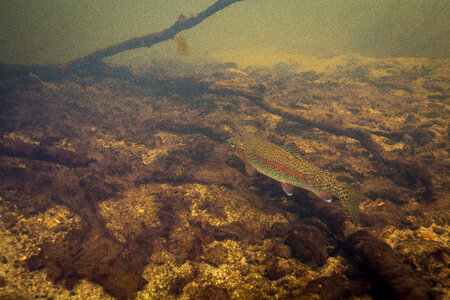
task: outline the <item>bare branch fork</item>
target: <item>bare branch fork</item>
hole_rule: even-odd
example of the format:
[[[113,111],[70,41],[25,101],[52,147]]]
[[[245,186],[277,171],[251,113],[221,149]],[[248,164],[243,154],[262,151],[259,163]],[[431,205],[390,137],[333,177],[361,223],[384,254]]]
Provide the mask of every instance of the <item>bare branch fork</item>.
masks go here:
[[[88,69],[97,71],[98,70],[105,69],[105,65],[102,63],[102,59],[119,53],[125,51],[137,48],[146,47],[150,47],[155,44],[174,38],[179,32],[192,28],[215,13],[227,7],[236,2],[245,1],[243,0],[218,0],[209,7],[195,16],[181,17],[169,28],[158,33],[154,33],[147,35],[131,39],[120,43],[95,52],[84,57],[73,60],[66,63],[66,68],[69,73]],[[51,77],[60,75],[64,72],[59,64],[48,65],[44,66],[18,66],[14,65],[0,64],[0,79],[7,78],[10,76],[17,76],[26,75],[30,72],[41,72]]]
[[[69,67],[74,66],[80,66],[86,63],[90,63],[102,60],[104,58],[125,51],[142,47],[150,47],[155,44],[174,38],[175,35],[182,31],[192,28],[210,16],[219,11],[234,3],[242,0],[219,0],[209,7],[197,15],[186,18],[180,17],[177,22],[167,29],[161,32],[135,38],[109,47],[98,51],[79,59],[74,60],[68,63]]]

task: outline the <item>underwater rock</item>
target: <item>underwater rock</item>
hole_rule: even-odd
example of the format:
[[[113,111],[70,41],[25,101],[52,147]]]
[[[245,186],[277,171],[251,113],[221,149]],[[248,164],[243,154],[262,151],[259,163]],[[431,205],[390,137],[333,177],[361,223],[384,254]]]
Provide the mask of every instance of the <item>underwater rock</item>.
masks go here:
[[[439,299],[439,293],[431,289],[429,285],[415,274],[408,265],[404,264],[400,259],[397,253],[387,244],[381,241],[366,231],[360,230],[349,236],[347,240],[349,246],[352,252],[362,258],[369,268],[373,270],[377,276],[385,282],[390,288],[394,296],[398,299]],[[392,297],[387,289],[385,297]]]
[[[84,167],[95,161],[95,160],[87,158],[71,151],[54,147],[43,141],[40,145],[35,145],[18,142],[7,139],[0,139],[0,154],[9,156],[40,160],[52,162],[68,166],[69,167]]]
[[[213,299],[216,300],[226,300],[230,299],[230,296],[227,290],[224,288],[213,285],[209,285],[198,290],[192,295],[192,299],[207,300]]]
[[[218,242],[207,249],[204,254],[205,256],[206,261],[212,265],[217,267],[222,264],[226,262],[228,254],[228,249]]]
[[[292,272],[291,267],[289,263],[284,259],[273,256],[272,256],[268,258],[268,263],[265,274],[270,280],[276,280]]]
[[[346,299],[352,296],[357,295],[361,295],[370,288],[370,284],[369,280],[360,274],[360,278],[354,280],[350,280],[345,274],[341,273],[336,273],[331,276],[323,277],[317,279],[310,282],[305,288],[302,293],[301,299],[310,299],[318,296],[320,300],[321,299]]]
[[[7,282],[6,278],[0,275],[0,288],[4,287],[5,285],[6,287]]]
[[[270,238],[281,238],[285,239],[286,236],[292,228],[292,225],[288,223],[280,222],[276,222],[272,224],[265,234],[265,237]]]
[[[328,257],[327,249],[328,243],[326,237],[317,228],[307,225],[297,227],[291,231],[289,233],[285,241],[291,248],[294,256],[301,261],[305,263],[313,262],[317,266],[322,266],[325,262]]]
[[[275,255],[286,259],[292,257],[292,252],[291,248],[287,245],[283,243],[276,243],[271,249],[271,250],[274,254]]]
[[[431,284],[435,288],[445,294],[445,283],[448,279],[448,275],[450,271],[449,258],[450,260],[450,248],[435,241],[433,239],[437,240],[443,237],[444,243],[448,238],[444,232],[442,236],[433,238],[433,236],[429,234],[425,234],[421,235],[421,240],[407,240],[400,243],[396,248],[400,252],[405,255],[405,262],[412,266],[420,278]],[[436,293],[440,293],[437,290]]]
[[[211,155],[214,148],[214,144],[211,142],[207,140],[202,140],[204,141],[197,141],[190,145],[189,146],[189,153],[193,160],[199,161],[202,160]]]
[[[433,139],[436,135],[433,131],[422,128],[417,128],[412,132],[410,133],[415,143],[419,146],[424,146],[432,141]]]
[[[73,214],[80,217],[79,227],[73,230],[64,223],[52,227],[48,234],[53,237],[68,233],[63,240],[34,244],[41,252],[33,256],[5,247],[9,251],[17,251],[16,256],[0,257],[0,262],[6,261],[24,281],[37,274],[55,281],[35,280],[32,286],[16,286],[9,295],[27,298],[56,295],[47,291],[49,286],[58,287],[63,293],[56,296],[93,297],[91,287],[81,284],[87,282],[117,298],[132,298],[141,291],[148,298],[254,298],[319,298],[326,299],[425,296],[433,299],[433,291],[428,293],[430,284],[444,292],[448,289],[446,234],[448,219],[442,212],[447,209],[447,173],[443,162],[448,156],[448,131],[445,108],[446,77],[440,79],[439,87],[434,86],[432,74],[426,78],[402,74],[401,63],[389,64],[393,75],[355,60],[354,64],[333,75],[331,69],[300,74],[286,70],[277,73],[270,70],[246,69],[246,75],[235,64],[223,72],[206,68],[195,72],[187,66],[176,67],[178,76],[168,75],[162,63],[131,80],[90,78],[65,79],[51,85],[14,84],[4,95],[0,117],[5,139],[21,133],[27,140],[17,140],[25,144],[46,139],[55,144],[42,145],[52,150],[69,149],[71,155],[81,153],[98,161],[81,168],[69,168],[45,161],[0,155],[0,230],[15,235],[22,220],[62,204]],[[294,141],[301,145],[302,155],[341,177],[361,182],[366,196],[361,203],[363,233],[354,234],[346,210],[338,203],[327,203],[299,190],[287,198],[274,180],[245,174],[244,164],[230,152],[225,142],[229,136],[242,134],[260,136],[278,144]],[[421,204],[423,188],[432,190],[431,182],[436,182],[437,206]],[[400,228],[407,232],[392,249],[382,243],[392,237],[382,233]],[[5,290],[12,288],[16,281],[2,273]],[[29,230],[20,232],[34,238],[40,234]],[[395,292],[380,294],[375,293],[381,287]],[[53,159],[71,165],[64,155]],[[429,231],[408,233],[430,225]],[[67,213],[60,217],[56,214],[54,220],[67,220]],[[340,268],[329,267],[334,260],[339,261]]]

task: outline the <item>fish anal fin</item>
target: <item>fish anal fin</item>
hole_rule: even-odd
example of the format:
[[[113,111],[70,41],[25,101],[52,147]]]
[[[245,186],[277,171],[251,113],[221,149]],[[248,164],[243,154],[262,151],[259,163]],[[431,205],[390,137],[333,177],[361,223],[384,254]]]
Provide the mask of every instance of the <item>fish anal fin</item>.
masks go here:
[[[251,176],[254,176],[257,172],[257,171],[254,167],[249,164],[245,164],[245,169],[247,174]]]
[[[302,159],[302,154],[298,148],[295,143],[291,142],[282,147],[284,150],[296,157],[300,159]]]
[[[331,202],[332,200],[332,194],[329,193],[321,190],[311,189],[310,191],[312,192],[319,197],[327,202]]]
[[[293,192],[295,188],[296,187],[288,183],[282,182],[281,181],[281,186],[283,190],[288,196],[292,196]]]

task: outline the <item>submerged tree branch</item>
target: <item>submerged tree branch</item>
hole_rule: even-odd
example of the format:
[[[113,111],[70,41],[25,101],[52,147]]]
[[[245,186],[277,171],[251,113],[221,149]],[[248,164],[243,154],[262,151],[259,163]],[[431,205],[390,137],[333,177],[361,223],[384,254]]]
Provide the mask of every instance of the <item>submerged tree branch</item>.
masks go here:
[[[70,61],[62,65],[58,64],[39,66],[23,66],[0,64],[0,79],[13,76],[16,77],[26,75],[30,72],[39,72],[41,76],[53,78],[61,76],[65,73],[72,73],[83,74],[107,72],[117,72],[117,69],[112,70],[105,65],[101,60],[105,58],[128,50],[144,47],[150,47],[158,43],[174,38],[179,32],[192,28],[215,13],[227,7],[236,2],[244,0],[218,0],[208,8],[196,15],[187,17],[180,15],[179,19],[169,28],[160,32],[147,35],[131,39],[95,52],[84,57]]]
[[[242,0],[219,0],[203,11],[195,16],[186,17],[182,16],[169,28],[158,33],[154,33],[144,36],[135,38],[109,47],[95,52],[85,57],[74,60],[68,63],[69,68],[73,66],[82,66],[86,64],[90,64],[94,62],[98,62],[104,58],[129,50],[142,47],[150,47],[158,43],[174,38],[179,32],[192,28],[210,16],[234,3]]]

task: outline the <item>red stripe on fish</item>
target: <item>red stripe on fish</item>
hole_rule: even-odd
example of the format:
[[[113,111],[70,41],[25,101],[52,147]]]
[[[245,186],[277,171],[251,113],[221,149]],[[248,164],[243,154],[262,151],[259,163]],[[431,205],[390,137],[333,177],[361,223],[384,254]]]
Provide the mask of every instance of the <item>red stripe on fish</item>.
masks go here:
[[[319,184],[314,180],[309,178],[300,173],[289,169],[282,165],[275,162],[269,160],[263,157],[258,155],[255,155],[253,156],[262,162],[274,167],[281,171],[289,174],[306,181],[310,182],[314,184]]]
[[[244,162],[248,163],[248,161],[246,153],[243,149],[239,148],[238,147],[237,152],[239,156]]]

